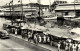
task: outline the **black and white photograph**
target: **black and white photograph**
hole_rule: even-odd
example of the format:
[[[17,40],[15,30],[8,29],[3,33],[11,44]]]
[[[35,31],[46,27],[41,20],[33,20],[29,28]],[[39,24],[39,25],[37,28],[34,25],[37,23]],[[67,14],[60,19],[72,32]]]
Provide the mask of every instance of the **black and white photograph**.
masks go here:
[[[0,0],[0,51],[80,51],[80,0]]]

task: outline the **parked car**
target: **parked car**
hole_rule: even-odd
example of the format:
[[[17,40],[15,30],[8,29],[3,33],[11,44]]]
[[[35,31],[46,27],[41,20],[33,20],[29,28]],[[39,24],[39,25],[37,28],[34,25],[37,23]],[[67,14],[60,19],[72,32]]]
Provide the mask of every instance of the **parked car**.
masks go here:
[[[3,30],[0,30],[0,38],[3,39],[10,38],[10,36],[7,31]]]

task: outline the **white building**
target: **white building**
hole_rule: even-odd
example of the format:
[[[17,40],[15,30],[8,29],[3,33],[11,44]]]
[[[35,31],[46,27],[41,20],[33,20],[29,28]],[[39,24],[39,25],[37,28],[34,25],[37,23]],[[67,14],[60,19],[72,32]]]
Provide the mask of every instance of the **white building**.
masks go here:
[[[76,4],[71,3],[73,4],[62,4],[57,6],[55,10],[57,16],[61,16],[59,15],[64,16],[75,17],[75,16],[80,17],[80,4],[76,3]]]

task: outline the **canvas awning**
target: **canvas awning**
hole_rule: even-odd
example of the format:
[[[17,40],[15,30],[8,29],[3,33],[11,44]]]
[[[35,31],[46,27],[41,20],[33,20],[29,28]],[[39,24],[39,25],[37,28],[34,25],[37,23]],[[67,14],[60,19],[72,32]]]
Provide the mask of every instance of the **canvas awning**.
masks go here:
[[[80,10],[80,4],[75,4],[77,3],[73,4],[66,4],[58,5],[55,10],[55,11],[59,11],[62,10],[60,11],[64,10],[66,11],[66,10],[70,11],[68,10]],[[75,9],[74,7],[75,5]]]
[[[56,17],[46,18],[43,19],[47,20],[53,20],[57,19],[57,15]]]
[[[80,22],[80,17],[78,18],[71,19],[71,21],[73,21]]]
[[[69,15],[65,16],[62,17],[66,18],[74,18],[76,16],[74,15]]]
[[[44,31],[34,28],[28,28],[29,30],[36,31],[42,31],[42,32]]]
[[[28,18],[36,18],[38,16],[30,14],[25,14],[25,17]]]
[[[80,35],[80,28],[74,28],[69,31],[72,32],[76,34]]]
[[[19,21],[24,21],[20,19],[16,19],[16,21],[21,22]]]
[[[54,36],[62,38],[68,38],[73,39],[79,36],[78,34],[74,34],[74,35],[70,33],[70,30],[69,29],[65,29],[55,28],[47,28],[50,30],[46,32],[49,33],[47,34]]]
[[[28,29],[25,27],[21,27],[21,29]]]
[[[75,38],[72,39],[80,42],[80,37],[77,37]]]
[[[69,34],[68,30],[57,28],[50,28],[48,32],[48,34],[59,37],[68,38],[70,38],[70,32]]]
[[[47,31],[45,30],[48,29],[43,26],[36,25],[36,28],[43,31]]]

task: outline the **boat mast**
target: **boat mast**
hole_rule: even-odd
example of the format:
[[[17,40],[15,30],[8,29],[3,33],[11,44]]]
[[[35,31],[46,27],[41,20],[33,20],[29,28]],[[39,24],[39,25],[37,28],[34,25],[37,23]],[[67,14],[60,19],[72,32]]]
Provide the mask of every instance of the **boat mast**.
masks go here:
[[[49,0],[50,5],[49,6],[50,11],[51,9],[51,16],[52,14],[51,4],[51,0]]]
[[[76,10],[75,5],[75,0],[74,1],[74,13],[76,18],[76,12],[75,14]]]
[[[21,19],[24,20],[23,15],[23,5],[22,0],[21,1],[21,8],[22,10]]]
[[[10,11],[10,17],[11,15],[11,3],[9,3]],[[11,18],[11,23],[12,21],[12,16]]]
[[[40,18],[40,0],[37,0],[39,8],[39,12],[38,13]]]
[[[13,19],[14,15],[13,17],[14,12],[13,1],[13,0],[10,2],[12,5],[12,12],[11,16],[12,20],[11,18],[12,22],[12,26],[13,24]]]
[[[30,5],[31,7],[31,12],[32,10],[32,5]],[[31,3],[32,3],[31,0],[28,1]],[[32,13],[33,15],[33,12]]]
[[[50,5],[51,6],[51,1],[49,0],[50,6],[49,4],[49,10],[51,11],[51,15],[52,13]],[[48,29],[48,25],[49,21],[47,19],[47,31]]]

